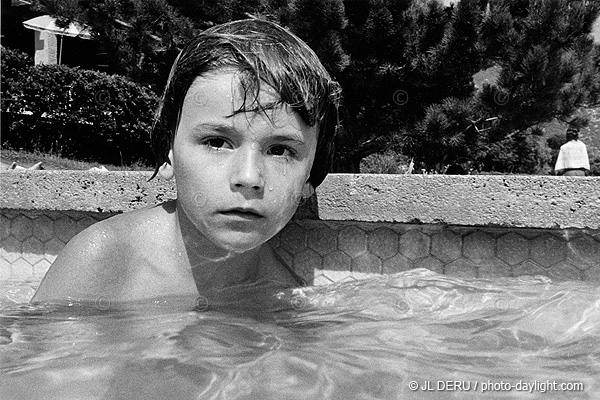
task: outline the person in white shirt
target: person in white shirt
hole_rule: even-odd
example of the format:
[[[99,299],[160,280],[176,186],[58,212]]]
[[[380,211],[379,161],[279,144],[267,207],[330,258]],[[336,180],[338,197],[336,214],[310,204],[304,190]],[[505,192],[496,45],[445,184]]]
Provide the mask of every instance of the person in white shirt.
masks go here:
[[[560,151],[555,166],[555,171],[556,175],[573,176],[585,176],[589,174],[590,167],[588,155],[586,146],[583,142],[579,140],[579,129],[576,127],[570,126],[567,130],[566,134],[567,142],[561,146]]]

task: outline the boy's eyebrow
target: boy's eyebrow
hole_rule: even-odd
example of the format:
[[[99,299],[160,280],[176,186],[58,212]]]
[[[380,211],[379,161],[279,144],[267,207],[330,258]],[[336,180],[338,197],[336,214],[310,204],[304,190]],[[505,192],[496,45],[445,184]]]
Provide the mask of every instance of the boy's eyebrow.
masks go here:
[[[198,130],[200,128],[206,128],[221,132],[227,133],[232,132],[230,133],[235,133],[236,131],[232,126],[224,124],[219,123],[205,122],[207,123],[203,123],[197,124],[194,128],[194,130]]]
[[[213,130],[218,132],[223,133],[239,134],[238,130],[231,126],[226,124],[217,123],[209,122],[197,124],[195,130],[204,128]],[[305,145],[306,141],[302,136],[296,133],[291,133],[287,134],[268,135],[268,139],[272,141],[281,142],[292,142],[301,145]]]
[[[289,135],[279,135],[269,136],[269,139],[274,141],[277,142],[291,142],[295,143],[299,145],[304,145],[306,142],[302,137],[296,134],[291,134]]]

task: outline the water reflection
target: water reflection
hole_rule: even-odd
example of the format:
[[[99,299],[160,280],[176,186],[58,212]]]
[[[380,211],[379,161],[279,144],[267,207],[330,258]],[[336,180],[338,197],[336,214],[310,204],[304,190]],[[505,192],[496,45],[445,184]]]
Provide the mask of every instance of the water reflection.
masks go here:
[[[11,399],[161,399],[166,398],[189,399],[276,399],[423,398],[423,390],[412,391],[408,384],[429,382],[435,387],[438,381],[492,382],[549,381],[585,383],[585,391],[554,393],[558,398],[598,398],[600,387],[600,286],[581,282],[552,283],[546,278],[478,280],[450,278],[421,269],[404,273],[342,284],[289,290],[253,286],[226,293],[203,309],[194,308],[194,298],[155,299],[151,302],[129,303],[103,311],[92,304],[20,304],[4,295],[0,325],[0,393]],[[488,393],[489,398],[515,398],[517,391]],[[483,394],[471,388],[459,393],[461,398],[478,398]],[[448,398],[448,391],[428,390],[426,398]],[[548,395],[538,391],[527,398],[543,398]]]

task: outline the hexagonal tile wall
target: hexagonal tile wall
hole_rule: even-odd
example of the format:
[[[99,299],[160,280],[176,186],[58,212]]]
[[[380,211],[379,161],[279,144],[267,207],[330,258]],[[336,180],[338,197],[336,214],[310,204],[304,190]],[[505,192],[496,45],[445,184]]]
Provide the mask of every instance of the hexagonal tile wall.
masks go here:
[[[582,272],[570,264],[564,261],[560,261],[560,262],[554,265],[550,269],[549,267],[548,276],[554,280],[580,280],[584,278]]]
[[[40,241],[45,242],[49,240],[55,236],[54,225],[54,221],[47,216],[41,215],[33,220],[34,224],[33,229],[33,236],[40,240]]]
[[[32,266],[43,259],[44,259],[44,246],[42,242],[38,239],[34,237],[29,237],[23,242],[22,247],[22,258],[26,260]]]
[[[462,250],[464,257],[478,264],[495,258],[496,245],[494,237],[486,233],[480,231],[476,231],[468,235],[463,238],[463,248]]]
[[[3,210],[1,215],[2,231],[2,236],[0,251],[0,266],[2,270],[1,277],[10,279],[31,278],[42,278],[51,264],[70,238],[86,227],[108,216],[104,215],[88,215],[84,213],[62,212],[49,212],[45,214],[35,211],[25,211],[19,212]]]
[[[462,250],[462,240],[459,235],[449,230],[445,230],[432,236],[431,254],[445,264],[450,263],[456,260],[461,256]]]
[[[599,243],[590,236],[577,236],[566,244],[566,256],[567,260],[580,270],[584,270],[600,262],[600,248]]]
[[[399,235],[395,232],[388,228],[382,227],[368,233],[368,248],[369,252],[383,260],[390,258],[398,253],[398,247]]]
[[[329,254],[337,249],[337,232],[326,225],[323,225],[308,232],[308,236],[307,247],[315,251],[322,256]]]
[[[570,279],[600,280],[600,233],[593,231],[570,231],[468,227],[339,221],[301,220],[292,220],[270,243],[276,253],[301,276],[316,284],[330,283],[342,279],[355,279],[381,273],[390,274],[417,268],[426,268],[436,272],[465,277],[478,277],[491,278],[504,276],[545,275],[557,280]],[[103,214],[70,212],[18,212],[3,209],[1,215],[0,279],[41,277],[68,241],[77,233],[97,221],[109,217]]]
[[[21,242],[33,235],[33,221],[29,218],[24,215],[19,215],[11,221],[11,235]]]
[[[291,254],[295,255],[301,252],[306,249],[307,244],[306,229],[297,223],[292,221],[281,231],[280,236],[280,246],[285,250]]]
[[[431,238],[425,233],[419,230],[413,229],[401,235],[399,242],[399,252],[410,260],[416,260],[424,257],[430,255]]]
[[[353,258],[351,262],[351,272],[357,272],[382,274],[382,262],[380,258],[373,254],[365,252]]]
[[[430,257],[425,257],[420,260],[415,264],[415,268],[423,268],[428,269],[437,273],[442,274],[444,273],[444,266],[442,262],[436,258],[429,256]]]
[[[497,255],[502,260],[513,266],[523,262],[529,258],[529,241],[524,237],[514,232],[510,232],[500,237],[497,241]]]
[[[341,251],[337,250],[324,256],[322,266],[322,270],[343,271],[350,271],[352,261],[351,257]]]
[[[489,259],[476,263],[478,271],[478,278],[484,278],[508,277],[512,275],[511,267],[505,263],[493,257]]]
[[[0,240],[3,240],[9,236],[11,231],[11,221],[6,215],[2,214],[0,214]]]
[[[414,268],[414,265],[412,261],[403,255],[398,253],[394,255],[394,256],[383,261],[382,269],[382,273],[388,274],[399,273],[397,272],[407,271]]]
[[[524,275],[547,275],[548,271],[538,264],[531,260],[527,260],[513,267],[513,276],[517,277]]]
[[[296,255],[293,259],[293,270],[307,281],[310,281],[314,275],[315,268],[319,269],[322,262],[321,256],[313,250],[307,249]]]
[[[464,259],[459,259],[455,260],[444,266],[444,273],[448,275],[455,276],[463,278],[478,278],[478,268],[476,264],[471,261]]]
[[[338,249],[342,251],[350,257],[356,257],[366,252],[367,250],[367,239],[365,231],[357,226],[346,226],[338,233]]]
[[[564,241],[550,234],[546,233],[534,239],[531,244],[530,256],[532,260],[538,263],[543,267],[548,268],[564,260],[566,255],[566,247]]]

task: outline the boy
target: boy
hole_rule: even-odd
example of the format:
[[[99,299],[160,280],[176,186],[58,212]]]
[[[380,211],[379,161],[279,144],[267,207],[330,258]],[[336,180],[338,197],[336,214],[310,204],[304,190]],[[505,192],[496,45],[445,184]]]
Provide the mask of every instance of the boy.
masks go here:
[[[266,242],[284,227],[296,210],[300,198],[310,196],[326,176],[331,160],[334,136],[338,126],[339,85],[332,80],[312,50],[297,37],[275,24],[258,20],[242,20],[214,27],[202,33],[184,48],[174,63],[157,115],[152,134],[152,144],[156,162],[155,174],[167,179],[176,178],[177,200],[113,217],[93,225],[79,234],[70,241],[48,271],[32,300],[40,301],[73,299],[105,303],[171,296],[211,299],[228,288],[246,284],[273,282],[282,287],[296,286],[302,283],[276,256]]]

